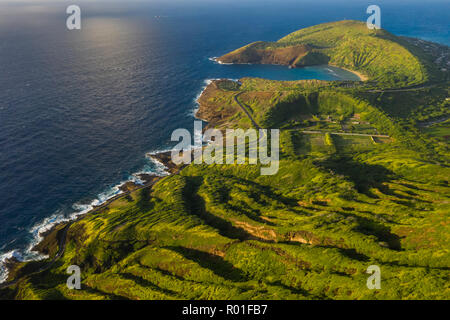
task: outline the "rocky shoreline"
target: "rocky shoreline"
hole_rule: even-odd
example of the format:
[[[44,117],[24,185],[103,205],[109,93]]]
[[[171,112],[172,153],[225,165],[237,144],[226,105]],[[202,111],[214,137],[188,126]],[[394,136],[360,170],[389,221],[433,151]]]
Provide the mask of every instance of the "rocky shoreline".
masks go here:
[[[80,216],[72,220],[63,222],[56,224],[48,230],[40,234],[43,239],[30,250],[48,257],[44,259],[36,261],[21,261],[13,256],[5,261],[4,266],[8,271],[8,275],[5,282],[0,283],[0,289],[13,285],[23,277],[30,274],[44,271],[53,264],[55,260],[63,254],[63,249],[61,244],[66,240],[62,237],[66,235],[60,231],[68,229],[71,225],[87,216],[107,207],[113,202],[127,196],[131,193],[140,189],[151,187],[165,176],[145,173],[141,173],[136,175],[144,184],[139,184],[133,181],[127,181],[119,186],[121,193],[109,199],[104,203],[98,206],[94,206],[91,210]],[[171,161],[171,151],[166,151],[152,154],[145,155],[160,163],[165,167],[167,172],[171,175],[178,173],[181,168]],[[29,272],[20,270],[20,267],[28,263],[38,264],[37,271],[31,267]],[[59,248],[54,248],[57,244]],[[53,253],[53,257],[48,256]],[[43,267],[42,263],[47,263]]]
[[[107,207],[113,202],[127,196],[131,193],[141,189],[150,187],[166,176],[146,173],[140,173],[135,176],[144,183],[140,185],[134,181],[127,181],[118,187],[121,193],[109,199],[99,206],[95,206],[89,211],[72,220],[63,222],[56,224],[48,230],[40,234],[43,239],[30,250],[48,257],[50,251],[56,252],[55,248],[48,248],[55,244],[62,243],[60,231],[69,227],[74,223],[82,219],[88,215]],[[24,274],[16,274],[17,269],[22,265],[33,262],[40,263],[51,259],[47,265],[47,267],[51,266],[53,263],[63,252],[59,252],[52,258],[46,258],[42,260],[34,261],[21,261],[13,257],[6,260],[4,265],[8,273],[6,280],[0,284],[0,289],[7,287],[16,283],[23,276],[36,272],[36,271]],[[172,175],[176,174],[187,165],[177,165],[171,161],[171,151],[163,151],[155,153],[149,153],[145,156],[163,165],[168,175]],[[210,88],[217,81],[226,81],[227,79],[213,81],[202,90],[197,101],[199,107],[194,117],[206,121],[213,120],[213,115],[209,112],[205,112],[205,106],[201,104],[201,100],[208,88]],[[209,127],[214,125],[214,123],[208,123],[208,126],[203,129],[205,130]],[[45,266],[39,269],[38,272],[44,271]],[[192,161],[194,156],[192,151],[191,156]]]
[[[160,175],[144,173],[136,174],[136,177],[144,183],[141,184],[132,181],[126,181],[118,187],[121,193],[112,197],[102,204],[94,207],[89,211],[69,221],[66,221],[56,224],[48,230],[40,234],[42,239],[30,250],[47,257],[42,260],[32,261],[21,261],[13,257],[6,260],[4,265],[8,271],[7,280],[0,284],[0,289],[13,285],[19,281],[22,277],[47,270],[59,257],[63,255],[65,246],[65,236],[68,228],[74,223],[82,219],[91,214],[108,207],[111,203],[119,199],[126,197],[131,193],[140,189],[149,188],[165,177],[176,174],[188,165],[177,165],[171,161],[171,151],[163,151],[155,153],[147,153],[146,156],[163,165],[168,175]],[[193,117],[209,123],[204,130],[217,125],[217,116],[215,108],[211,108],[206,102],[205,96],[208,96],[208,90],[214,89],[218,89],[217,85],[229,79],[217,79],[212,81],[201,92],[197,100],[199,107]],[[28,264],[38,264],[37,268],[30,267],[30,270],[22,270],[20,267]],[[225,116],[220,114],[218,118],[226,118],[230,115]],[[191,160],[194,161],[194,154],[192,150],[191,156]]]
[[[44,271],[50,267],[64,252],[61,245],[65,240],[61,231],[66,230],[74,223],[100,210],[108,207],[112,202],[125,197],[131,193],[141,189],[151,187],[166,176],[146,173],[140,173],[135,176],[144,183],[140,185],[134,181],[126,181],[118,187],[121,193],[109,199],[99,206],[95,206],[89,211],[72,220],[63,222],[56,224],[48,230],[40,234],[43,239],[30,250],[48,257],[44,259],[36,261],[21,261],[13,257],[6,260],[4,265],[8,272],[6,280],[0,284],[0,289],[13,285],[19,281],[24,276]],[[202,99],[209,88],[217,88],[217,82],[226,81],[228,79],[217,79],[208,84],[201,92],[197,101],[199,107],[194,117],[209,123],[205,129],[215,125],[214,116],[214,111],[208,112],[208,105],[202,103]],[[171,151],[164,151],[155,153],[147,153],[146,156],[163,165],[168,176],[176,174],[187,165],[177,165],[171,161]],[[43,266],[42,265],[36,270],[29,270],[21,271],[20,266],[30,263],[42,264],[44,262],[47,264]],[[195,157],[192,151],[191,156],[191,161]],[[49,257],[49,253],[54,253],[53,258]],[[55,244],[59,244],[59,248],[54,248]]]

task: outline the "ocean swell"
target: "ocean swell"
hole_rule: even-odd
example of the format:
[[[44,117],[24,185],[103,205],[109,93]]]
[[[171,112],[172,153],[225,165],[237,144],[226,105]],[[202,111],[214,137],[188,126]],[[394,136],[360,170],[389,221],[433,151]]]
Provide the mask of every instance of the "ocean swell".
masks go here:
[[[8,262],[15,261],[23,262],[44,260],[49,257],[33,250],[43,239],[43,234],[49,231],[57,225],[62,223],[66,223],[77,219],[81,216],[100,206],[115,197],[124,193],[120,188],[123,185],[128,182],[132,182],[138,185],[144,185],[145,182],[141,179],[141,175],[149,174],[159,176],[164,176],[168,175],[167,169],[163,163],[151,157],[146,157],[149,162],[141,171],[134,173],[126,180],[109,188],[100,194],[93,200],[89,203],[76,203],[72,206],[73,212],[69,214],[65,214],[61,212],[56,212],[42,221],[34,225],[29,231],[32,238],[28,246],[24,250],[16,249],[0,254],[0,283],[5,282],[8,278]],[[147,153],[154,154],[166,152],[165,150],[160,150]]]

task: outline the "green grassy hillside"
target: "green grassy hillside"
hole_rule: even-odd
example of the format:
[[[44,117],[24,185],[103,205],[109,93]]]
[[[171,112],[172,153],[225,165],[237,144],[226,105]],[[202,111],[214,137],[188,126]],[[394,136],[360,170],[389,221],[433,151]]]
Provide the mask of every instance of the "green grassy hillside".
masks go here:
[[[420,48],[413,45],[404,39],[396,36],[384,30],[369,30],[365,23],[357,21],[340,21],[322,24],[297,31],[275,42],[255,42],[217,59],[224,63],[260,63],[289,65],[295,67],[323,64],[329,64],[359,72],[361,74],[376,82],[378,86],[401,87],[421,84],[431,80],[435,80],[443,76],[437,67],[433,65],[431,55]]]
[[[59,226],[46,235],[38,249],[51,257],[45,261],[12,264],[8,286],[0,287],[0,299],[450,299],[450,213],[449,84],[432,63],[431,54],[424,52],[414,40],[403,40],[383,30],[368,30],[362,22],[342,21],[299,30],[275,43],[261,42],[247,46],[219,59],[224,62],[258,62],[287,64],[297,66],[328,63],[365,73],[372,80],[371,85],[349,82],[308,80],[300,81],[274,81],[252,78],[213,81],[199,98],[200,107],[197,116],[208,121],[208,126],[219,129],[260,127],[280,129],[280,161],[278,173],[272,176],[260,176],[260,165],[189,165],[158,181],[155,185],[134,191],[70,224]],[[68,290],[66,268],[76,264],[81,268],[82,290]],[[369,290],[366,285],[369,265],[378,265],[381,269],[381,290]],[[430,46],[434,53],[447,49],[442,46]],[[423,84],[405,89],[399,87]]]
[[[396,299],[449,298],[448,211],[448,186],[439,183],[433,176],[449,177],[448,170],[384,148],[363,156],[343,157],[336,155],[317,162],[297,157],[295,151],[283,160],[279,174],[269,178],[260,177],[256,168],[190,166],[179,175],[166,178],[151,191],[146,190],[135,193],[127,200],[119,201],[100,213],[89,216],[71,226],[66,254],[48,272],[22,279],[19,284],[2,292],[3,296],[24,299],[117,299],[373,299]],[[67,290],[65,269],[72,264],[78,264],[83,270],[82,290]],[[366,268],[373,264],[380,265],[382,272],[382,290],[372,291],[365,288]]]
[[[65,254],[46,271],[34,274],[46,261],[16,265],[10,276],[20,279],[17,283],[0,291],[0,298],[29,299],[450,299],[449,223],[450,203],[448,148],[434,150],[433,141],[419,132],[415,137],[388,107],[380,108],[372,100],[381,104],[380,94],[341,88],[334,83],[319,81],[283,82],[249,78],[241,80],[241,85],[227,81],[214,81],[201,97],[200,112],[217,126],[252,127],[251,123],[236,103],[235,97],[261,125],[281,127],[281,160],[279,172],[273,176],[261,176],[258,165],[190,165],[177,174],[163,179],[152,188],[139,190],[72,224],[68,230]],[[66,268],[74,263],[82,269],[82,290],[68,290]],[[381,267],[382,290],[368,290],[366,268],[374,264]],[[42,247],[52,256],[56,254],[61,227],[48,236]],[[357,133],[372,130],[390,137],[339,135],[340,132]],[[304,130],[319,130],[314,135]],[[213,116],[218,113],[224,116],[218,119]]]

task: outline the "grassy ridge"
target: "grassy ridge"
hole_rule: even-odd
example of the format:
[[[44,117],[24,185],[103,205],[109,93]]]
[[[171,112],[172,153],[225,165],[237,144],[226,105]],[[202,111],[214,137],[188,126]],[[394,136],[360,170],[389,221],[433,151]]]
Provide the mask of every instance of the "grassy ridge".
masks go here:
[[[16,298],[126,299],[298,299],[321,298],[346,299],[379,298],[448,298],[448,234],[445,222],[448,217],[448,187],[417,181],[415,175],[422,174],[425,168],[434,175],[448,176],[448,170],[417,161],[404,164],[408,158],[398,155],[387,163],[376,151],[370,155],[348,159],[329,158],[323,162],[313,163],[308,159],[300,160],[283,160],[280,173],[273,177],[260,177],[253,167],[243,168],[232,166],[190,166],[179,175],[167,178],[155,187],[150,197],[142,190],[99,214],[86,217],[71,228],[66,255],[49,272],[23,280],[16,288],[9,289],[9,293]],[[369,264],[380,264],[383,274],[383,290],[373,292],[365,289],[365,270]],[[79,264],[83,271],[83,291],[70,291],[65,286],[65,269],[72,264]],[[363,172],[368,175],[356,177]]]
[[[289,65],[295,67],[323,64],[329,64],[357,71],[376,82],[378,86],[393,87],[402,87],[421,84],[438,78],[442,76],[436,67],[432,64],[430,55],[403,39],[383,30],[369,30],[365,23],[357,21],[338,21],[340,22],[327,23],[303,29],[290,34],[276,42],[256,42],[234,51],[219,58],[218,60],[225,63],[260,63]]]
[[[343,121],[357,114],[393,136],[391,143],[376,143],[368,137],[342,137],[326,133],[309,135],[294,127],[281,132],[281,157],[280,170],[275,176],[260,176],[259,166],[211,165],[190,165],[177,175],[165,178],[151,189],[143,189],[116,201],[100,212],[87,215],[69,228],[66,252],[49,271],[23,278],[15,285],[0,291],[0,297],[22,299],[330,299],[450,299],[448,282],[450,261],[448,220],[450,211],[448,178],[450,169],[441,162],[437,163],[413,144],[395,117],[371,104],[370,100],[353,91],[335,88],[333,83],[314,81],[281,82],[256,79],[241,79],[241,86],[222,81],[213,83],[202,98],[202,108],[220,108],[227,116],[221,121],[236,121],[245,116],[236,108],[233,96],[240,93],[239,99],[257,120],[277,126],[289,125],[291,120],[282,116],[287,112],[301,120],[305,117],[320,119],[332,116]],[[82,268],[82,290],[68,290],[65,284],[67,267],[74,263]],[[366,289],[367,267],[373,264],[380,265],[382,272],[382,289],[373,291]],[[15,272],[19,275],[23,269],[39,268],[40,263],[20,265]],[[49,242],[49,255],[55,254],[57,246]]]
[[[311,80],[290,82],[245,78],[237,82],[222,80],[212,82],[201,95],[198,116],[208,121],[211,128],[249,128],[255,125],[247,114],[263,128],[280,128],[280,169],[275,176],[261,176],[259,165],[189,165],[177,174],[162,179],[151,188],[138,190],[75,222],[68,228],[65,254],[46,271],[34,273],[49,261],[16,264],[10,275],[19,281],[0,291],[1,299],[450,299],[449,161],[450,157],[446,134],[448,127],[448,83],[402,91],[373,90],[359,84]],[[269,53],[256,52],[266,59],[292,57],[297,65],[326,57],[330,62],[364,71],[382,85],[410,85],[431,79],[427,64],[400,44],[400,40],[384,31],[369,31],[360,23],[347,21],[307,28],[271,44],[259,43],[239,50],[231,55],[245,57],[249,48],[278,51]],[[67,267],[74,264],[80,266],[82,274],[82,290],[67,290]],[[63,230],[61,225],[48,235],[40,248],[52,257],[58,252],[58,238]],[[368,290],[366,268],[375,264],[381,267],[381,290]],[[376,57],[355,47],[355,39],[375,45]],[[385,75],[386,59],[393,59],[394,65]],[[426,125],[437,117],[445,121]]]

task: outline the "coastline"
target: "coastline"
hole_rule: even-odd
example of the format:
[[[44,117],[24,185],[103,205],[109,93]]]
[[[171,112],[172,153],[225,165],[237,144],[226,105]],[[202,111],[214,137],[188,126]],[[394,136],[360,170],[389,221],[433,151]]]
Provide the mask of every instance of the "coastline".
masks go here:
[[[61,221],[54,223],[45,224],[46,218],[42,224],[44,226],[37,229],[36,233],[37,240],[30,244],[29,252],[36,254],[37,258],[21,260],[13,254],[9,257],[4,259],[3,266],[6,270],[6,274],[2,282],[0,282],[0,289],[15,284],[21,277],[15,279],[13,270],[22,264],[33,262],[44,262],[49,260],[47,266],[41,267],[38,272],[46,271],[64,252],[57,252],[54,257],[49,257],[46,247],[55,237],[58,230],[67,229],[74,223],[84,218],[89,215],[106,208],[113,202],[128,196],[131,193],[146,188],[150,188],[165,177],[175,175],[187,165],[178,166],[171,162],[170,156],[171,150],[164,150],[162,151],[150,152],[145,155],[162,167],[165,174],[159,173],[148,173],[142,172],[133,174],[136,180],[132,179],[122,182],[116,186],[119,191],[111,197],[106,199],[98,205],[91,204],[91,208],[80,212],[77,212]],[[205,84],[194,100],[197,105],[191,113],[194,118],[209,123],[204,129],[215,125],[213,119],[205,119],[200,116],[201,112],[201,105],[200,100],[211,84],[217,81],[225,80],[240,81],[236,79],[222,79],[208,79],[204,80]],[[357,72],[347,69],[330,65],[356,74],[362,80],[365,76]],[[58,243],[62,243],[66,240],[57,238]],[[219,64],[218,58],[209,58]],[[92,202],[99,201],[97,199]],[[60,250],[65,248],[58,248]]]
[[[46,236],[61,226],[73,223],[81,218],[106,206],[112,202],[125,196],[132,192],[147,186],[153,182],[156,178],[161,178],[167,175],[169,169],[152,153],[147,153],[146,157],[150,159],[156,166],[155,170],[150,172],[145,171],[141,171],[131,174],[129,179],[121,182],[106,190],[100,193],[88,204],[79,204],[75,203],[73,207],[75,211],[67,215],[55,213],[36,224],[29,230],[33,237],[27,248],[22,250],[14,249],[0,255],[0,288],[10,280],[9,270],[11,269],[11,265],[33,262],[41,262],[49,259],[48,253],[39,250],[41,244],[46,241]],[[163,153],[167,151],[156,152]]]
[[[122,182],[117,185],[119,192],[98,205],[92,205],[91,209],[78,212],[56,223],[45,224],[48,218],[44,219],[43,228],[37,228],[37,240],[31,243],[28,251],[36,254],[36,258],[23,260],[13,251],[3,254],[8,255],[3,261],[4,277],[0,282],[0,290],[15,284],[24,276],[42,272],[50,268],[57,259],[63,255],[65,247],[59,246],[58,251],[54,257],[49,257],[46,246],[50,242],[56,237],[59,244],[64,243],[65,239],[59,238],[57,234],[60,230],[67,230],[74,223],[90,215],[108,207],[112,202],[126,197],[130,194],[139,190],[152,187],[163,178],[177,174],[181,170],[188,165],[177,166],[170,160],[171,150],[161,150],[163,151],[149,152],[144,155],[149,158],[154,162],[162,167],[163,172],[150,173],[142,172],[132,174],[138,181],[132,179]],[[44,263],[49,259],[48,263],[37,271],[15,277],[14,271],[22,264],[37,262]],[[223,79],[206,79],[205,84],[194,100],[197,105],[192,112],[193,117],[206,122],[207,120],[196,117],[200,107],[199,100],[205,91],[212,82]],[[139,180],[143,184],[138,184]],[[41,233],[38,231],[44,229]]]
[[[329,64],[327,65],[332,66],[346,71],[350,72],[354,74],[360,78],[360,81],[364,82],[369,80],[369,77],[365,75],[360,72],[354,70],[339,66],[333,64]]]
[[[6,269],[4,277],[0,283],[0,288],[4,288],[13,284],[19,280],[13,277],[14,273],[10,275],[10,270],[14,270],[17,266],[31,262],[44,262],[50,258],[49,267],[53,264],[56,259],[63,255],[63,251],[52,258],[49,257],[43,244],[49,242],[49,238],[53,238],[56,231],[66,228],[90,214],[94,213],[107,207],[113,202],[127,196],[131,193],[142,189],[151,187],[163,178],[169,176],[176,174],[187,165],[179,167],[172,163],[170,159],[170,150],[164,150],[162,151],[150,152],[145,155],[163,168],[163,173],[147,173],[143,172],[132,174],[136,179],[132,179],[122,182],[115,187],[119,190],[112,196],[107,198],[97,205],[92,204],[99,199],[94,199],[89,208],[75,213],[68,217],[56,222],[46,224],[45,222],[48,218],[41,223],[43,226],[36,229],[36,240],[30,244],[28,251],[31,253],[36,254],[36,258],[26,259],[22,260],[15,255],[13,250],[11,255],[3,260],[3,268]],[[211,84],[216,81],[227,80],[240,81],[236,79],[222,79],[208,79],[204,80],[205,85],[201,89],[199,94],[195,97],[194,101],[197,105],[192,111],[191,115],[195,118],[209,123],[204,129],[215,125],[213,119],[204,119],[197,115],[200,113],[201,105],[200,100]],[[328,65],[342,69],[351,72],[359,77],[361,81],[365,81],[369,78],[356,71],[329,64]],[[216,63],[224,64],[216,58],[208,58]],[[58,238],[58,243],[62,240]],[[39,272],[45,271],[41,269]]]
[[[66,221],[62,221],[54,224],[43,232],[39,233],[39,241],[32,246],[30,251],[40,255],[41,259],[37,260],[29,260],[21,261],[13,255],[4,261],[4,267],[6,270],[5,280],[0,283],[0,289],[6,288],[18,282],[23,276],[27,276],[45,271],[52,266],[55,261],[63,255],[65,247],[65,234],[72,224],[88,216],[108,207],[112,203],[127,196],[136,191],[147,188],[151,188],[155,184],[165,177],[175,174],[181,169],[170,161],[170,151],[163,151],[152,154],[148,153],[147,156],[164,165],[167,170],[168,175],[160,175],[144,173],[135,174],[145,183],[140,184],[130,180],[123,183],[118,187],[121,192],[106,200],[99,205],[95,206],[88,211],[73,217],[68,217]],[[46,265],[42,266],[36,271],[15,277],[15,269],[22,264],[25,264],[35,262],[46,263]],[[49,257],[47,246],[56,239],[58,243],[58,251],[53,257]],[[58,235],[60,230],[65,230],[64,235]],[[47,264],[45,260],[49,260]]]
[[[366,75],[358,71],[357,71],[347,68],[333,64],[323,64],[322,66],[330,66],[344,70],[354,74],[359,78],[359,81],[365,82],[369,80],[370,78]],[[220,61],[220,57],[211,57],[213,58],[209,58],[209,60],[222,65],[253,65],[256,63],[227,63]],[[296,68],[289,65],[283,64],[273,64],[271,65],[275,65],[284,66],[290,68]],[[307,67],[320,66],[322,65],[313,65],[309,66],[304,66],[302,67]]]
[[[356,71],[326,62],[312,66],[313,73],[319,79],[326,68],[332,80],[268,80],[272,70],[285,74],[301,74],[311,67],[282,65],[278,68],[260,70],[258,62],[255,67],[210,65],[215,64],[233,65],[241,63],[222,63],[211,57],[205,73],[198,67],[205,62],[199,58],[197,64],[185,64],[198,70],[197,79],[193,79],[190,70],[185,71],[189,85],[166,71],[168,85],[181,84],[182,90],[167,90],[176,100],[177,118],[168,117],[172,123],[188,129],[195,119],[203,121],[203,130],[222,124],[218,129],[258,126],[253,117],[266,128],[272,127],[286,131],[280,141],[281,174],[275,177],[259,178],[253,169],[215,166],[176,165],[171,161],[172,145],[149,131],[145,136],[140,127],[132,127],[150,146],[134,155],[129,151],[125,168],[136,160],[145,160],[145,167],[125,171],[119,178],[90,170],[86,174],[103,176],[104,185],[81,180],[96,190],[84,202],[73,196],[64,211],[38,210],[31,227],[23,228],[25,245],[8,244],[2,247],[13,249],[0,257],[0,299],[156,299],[240,299],[265,298],[325,300],[380,298],[380,292],[360,290],[368,262],[376,261],[388,272],[382,294],[387,299],[427,297],[445,298],[446,258],[439,252],[445,252],[445,236],[438,224],[445,220],[446,188],[444,159],[435,145],[435,130],[419,130],[448,119],[419,114],[410,127],[419,129],[410,136],[390,113],[405,102],[394,98],[406,96],[409,110],[430,99],[445,97],[445,86],[379,87],[374,78],[378,69],[360,68]],[[65,290],[66,268],[74,263],[82,269],[82,291]],[[229,77],[255,70],[261,75],[241,78],[243,86],[239,88],[225,78],[215,79],[225,69],[230,69]],[[401,143],[387,145],[395,139],[376,139],[379,129],[382,134],[385,125]],[[335,130],[334,112],[339,115],[344,112],[342,130]],[[154,92],[147,108],[139,98],[135,105],[153,113]],[[187,154],[213,143],[216,137],[191,147]],[[420,243],[422,230],[430,231],[425,246]],[[420,98],[416,100],[398,92],[411,90]],[[342,131],[349,136],[364,132],[368,138],[338,136]],[[294,103],[266,118],[286,101]],[[122,145],[128,147],[136,145],[138,140],[126,139]],[[376,179],[358,179],[369,171],[374,173]],[[173,102],[160,106],[167,115]],[[225,116],[238,108],[239,114],[233,119]],[[340,106],[353,108],[347,118],[347,110],[334,110]],[[191,138],[200,136],[201,130],[190,131]],[[389,150],[392,161],[382,161]],[[414,133],[423,140],[415,144]],[[171,126],[163,126],[164,130],[170,135]],[[108,163],[96,162],[103,170]],[[359,113],[360,109],[368,114],[367,119]],[[153,149],[154,142],[165,147]],[[303,96],[307,104],[305,118]],[[372,98],[380,95],[376,104]],[[56,196],[50,189],[49,197]]]
[[[31,229],[36,231],[36,240],[31,243],[28,251],[36,255],[36,258],[26,259],[22,259],[16,255],[12,254],[3,260],[3,268],[6,269],[4,278],[0,282],[0,289],[10,286],[19,281],[21,277],[16,278],[14,272],[9,272],[14,270],[22,264],[37,262],[44,263],[48,260],[47,266],[41,267],[39,271],[26,274],[28,275],[44,271],[50,267],[65,252],[59,252],[53,257],[49,257],[45,244],[49,244],[55,237],[58,231],[69,227],[74,223],[90,215],[108,207],[114,201],[127,197],[131,193],[146,188],[150,188],[162,179],[169,176],[176,174],[187,165],[178,166],[171,162],[170,156],[171,150],[161,150],[163,151],[150,152],[146,153],[146,157],[163,167],[164,174],[142,172],[133,174],[138,180],[131,179],[123,182],[117,185],[118,192],[97,205],[91,204],[89,209],[77,212],[56,222],[44,223],[52,217],[46,219],[41,223],[42,227]],[[192,112],[194,118],[209,123],[203,128],[205,129],[216,124],[213,118],[207,115],[203,118],[198,114],[202,114],[200,100],[212,83],[224,80],[241,81],[237,79],[230,79],[222,78],[220,79],[208,79],[204,80],[205,84],[194,100],[197,105]],[[56,239],[60,243],[64,239]],[[92,203],[99,200],[95,199]]]

